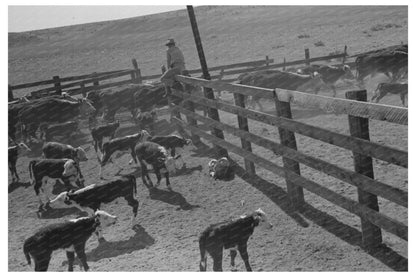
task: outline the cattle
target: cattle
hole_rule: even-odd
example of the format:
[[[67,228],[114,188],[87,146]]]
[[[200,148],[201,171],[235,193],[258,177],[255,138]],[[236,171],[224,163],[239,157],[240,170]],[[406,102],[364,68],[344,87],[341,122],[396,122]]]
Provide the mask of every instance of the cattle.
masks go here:
[[[219,179],[220,180],[226,180],[230,179],[233,175],[233,170],[228,159],[225,157],[223,157],[218,160],[214,159],[213,159],[208,163],[209,171],[209,175],[215,180]]]
[[[349,66],[348,65],[344,65],[340,67],[325,65],[313,65],[300,69],[298,69],[298,73],[303,74],[312,74],[317,71],[321,76],[322,81],[333,90],[333,97],[336,97],[335,83],[340,80],[351,80],[355,79],[355,78]]]
[[[355,63],[357,74],[356,78],[362,88],[364,85],[364,78],[370,75],[372,78],[375,74],[380,73],[384,74],[389,78],[393,84],[403,73],[401,72],[403,68],[407,68],[408,64],[408,44],[405,45],[395,46],[381,49],[361,54],[356,57]]]
[[[379,83],[376,89],[373,94],[371,101],[375,100],[376,104],[377,103],[385,96],[389,93],[393,94],[397,94],[400,95],[400,96],[403,106],[405,106],[405,99],[408,94],[408,84],[392,83]]]
[[[175,160],[179,158],[183,161],[182,154],[183,152],[188,150],[188,148],[193,148],[194,146],[192,142],[192,140],[183,138],[176,135],[170,135],[166,136],[153,136],[147,139],[150,141],[158,144],[162,146],[167,150],[170,150],[170,154]]]
[[[67,122],[55,124],[41,123],[39,127],[39,128],[41,135],[40,137],[45,141],[51,141],[54,137],[58,136],[67,138],[71,138],[74,134],[78,132],[79,130],[78,122],[76,121],[69,121]]]
[[[142,180],[145,186],[149,188],[153,188],[153,184],[148,174],[147,165],[151,165],[152,166],[157,178],[157,182],[156,186],[160,185],[161,178],[161,174],[164,174],[166,181],[166,185],[169,190],[172,190],[170,185],[169,176],[169,172],[174,172],[176,171],[174,158],[172,158],[164,147],[156,143],[150,141],[146,141],[136,145],[135,150],[136,155],[140,163],[142,174]]]
[[[8,162],[9,168],[12,178],[12,183],[17,183],[20,179],[17,173],[16,165],[18,157],[26,152],[30,152],[31,150],[26,144],[22,143],[18,143],[17,145],[9,147],[8,150]]]
[[[102,184],[94,184],[75,191],[74,190],[63,192],[54,199],[46,203],[44,207],[46,210],[50,208],[54,209],[59,208],[65,208],[74,207],[92,214],[99,209],[101,204],[110,203],[122,196],[133,209],[133,215],[131,219],[132,224],[137,215],[139,203],[136,199],[137,194],[136,179],[134,175],[125,175],[104,183]],[[98,237],[101,238],[101,233]]]
[[[247,271],[252,271],[249,261],[247,250],[247,242],[251,235],[253,234],[254,228],[258,226],[264,228],[270,229],[274,226],[268,222],[266,215],[261,209],[257,209],[254,213],[239,217],[241,218],[226,221],[211,225],[204,230],[199,237],[199,246],[201,258],[200,265],[200,271],[206,271],[207,263],[207,253],[213,258],[213,271],[222,271],[222,265],[223,249],[230,249],[231,262],[231,266],[235,268],[235,258],[238,250],[244,262]]]
[[[120,125],[119,121],[115,121],[117,122],[110,123],[105,125],[92,128],[91,133],[92,138],[95,151],[98,152],[98,148],[102,154],[102,149],[103,139],[107,137],[111,139],[110,140],[114,138],[116,130],[118,129]]]
[[[42,159],[40,160],[32,160],[29,164],[29,171],[30,175],[31,183],[34,187],[35,192],[38,197],[40,205],[44,204],[43,203],[40,194],[40,189],[44,193],[49,201],[49,196],[45,192],[43,188],[45,187],[49,179],[58,179],[62,183],[66,184],[68,182],[75,187],[77,182],[80,178],[80,172],[79,168],[77,164],[74,160],[70,159]]]
[[[137,165],[136,155],[134,150],[137,143],[141,141],[146,141],[150,134],[145,130],[143,130],[138,133],[131,135],[123,137],[113,139],[103,144],[103,149],[102,156],[100,160],[100,168],[99,175],[102,179],[102,170],[104,166],[108,163],[112,155],[118,152],[130,152],[131,156]],[[116,162],[115,165],[119,167],[121,172],[122,169]]]
[[[56,98],[49,98],[49,99],[38,101],[30,105],[27,105],[20,110],[17,117],[23,126],[22,131],[25,140],[27,140],[29,136],[36,137],[35,133],[41,123],[61,123],[69,121],[79,116],[87,115],[95,110],[89,101],[84,99],[79,99],[77,102],[73,101]]]
[[[18,102],[20,103],[9,104],[8,107],[8,135],[11,140],[16,140],[16,136],[17,126],[19,122],[18,117],[19,113],[22,109],[31,104],[28,102]]]
[[[60,249],[65,249],[68,262],[68,271],[73,271],[74,258],[75,258],[74,252],[76,253],[85,271],[89,270],[87,259],[85,252],[85,246],[87,241],[93,233],[115,224],[118,218],[103,211],[97,211],[92,216],[79,218],[60,223],[51,224],[41,228],[31,236],[25,240],[23,247],[24,254],[29,265],[31,265],[31,256],[34,261],[35,267],[35,271],[47,271],[51,257],[53,252]]]
[[[153,110],[149,112],[139,112],[137,116],[136,117],[136,124],[139,129],[153,130],[153,125],[157,119],[157,114],[155,110]]]
[[[320,74],[316,73],[309,75],[304,75],[295,73],[287,72],[276,70],[262,70],[243,74],[238,77],[238,84],[272,89],[277,88],[305,92],[311,90],[316,94],[324,84]],[[253,102],[260,104],[258,97],[253,96],[251,100]],[[260,109],[263,110],[263,107],[260,105]]]

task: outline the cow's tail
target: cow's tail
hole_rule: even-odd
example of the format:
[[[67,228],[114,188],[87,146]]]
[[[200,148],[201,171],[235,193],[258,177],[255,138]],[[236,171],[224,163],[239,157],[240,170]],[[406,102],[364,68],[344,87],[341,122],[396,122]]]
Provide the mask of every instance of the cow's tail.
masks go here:
[[[29,245],[25,243],[23,248],[24,254],[26,258],[28,265],[31,266],[31,260],[29,252]]]
[[[33,160],[31,162],[30,160],[29,167],[29,174],[31,183],[35,182],[34,181],[33,177],[34,177],[33,169],[36,163],[36,162],[37,161]]]
[[[200,236],[199,241],[199,245],[201,258],[200,263],[200,270],[201,272],[205,272],[206,271],[207,263],[207,256],[206,243],[206,239],[205,232]]]

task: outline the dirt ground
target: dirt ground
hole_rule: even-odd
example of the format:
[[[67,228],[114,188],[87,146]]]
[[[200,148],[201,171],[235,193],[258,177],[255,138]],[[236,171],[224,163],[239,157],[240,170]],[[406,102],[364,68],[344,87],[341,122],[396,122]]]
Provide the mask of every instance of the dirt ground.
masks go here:
[[[370,253],[361,249],[360,224],[359,218],[310,193],[305,191],[306,206],[303,211],[293,211],[288,203],[285,180],[257,166],[257,177],[249,178],[244,172],[242,159],[236,155],[230,154],[236,163],[236,177],[230,181],[214,181],[208,176],[207,163],[212,158],[218,158],[207,141],[196,149],[183,155],[187,165],[171,178],[173,192],[168,191],[163,180],[161,186],[150,193],[142,183],[139,168],[133,165],[128,167],[129,155],[116,159],[119,165],[126,166],[121,174],[134,173],[138,179],[138,197],[141,204],[135,227],[130,229],[129,222],[132,210],[122,198],[101,208],[119,217],[119,223],[104,232],[106,242],[99,244],[95,236],[89,239],[86,250],[88,261],[92,271],[199,271],[198,234],[210,224],[262,208],[268,215],[274,227],[271,231],[256,230],[248,243],[250,261],[254,271],[378,271],[407,270],[407,243],[390,234],[383,232],[384,247]],[[80,213],[75,209],[58,211],[45,214],[40,220],[36,215],[38,203],[33,189],[30,185],[27,167],[29,160],[40,156],[40,144],[31,155],[18,160],[18,170],[22,183],[9,187],[9,271],[30,271],[24,258],[22,247],[25,238],[44,225],[76,217]],[[346,168],[353,169],[351,152],[301,136],[297,136],[298,149],[305,153],[337,164]],[[312,125],[323,126],[337,132],[348,134],[348,122],[346,116],[329,115],[293,107],[294,118]],[[371,121],[371,139],[389,145],[393,133],[395,147],[407,150],[407,127]],[[81,165],[87,184],[98,183],[98,164],[87,128],[70,144],[84,147],[90,159]],[[407,191],[407,170],[374,160],[375,178]],[[356,188],[301,165],[301,174],[351,199],[356,199]],[[407,210],[380,199],[381,211],[402,222],[407,222]],[[278,129],[250,120],[250,131],[278,141]],[[56,251],[51,261],[49,271],[66,271],[66,257],[64,251]],[[168,121],[168,116],[163,116],[155,127],[158,134],[166,134],[174,131]],[[259,155],[281,164],[281,159],[262,147],[253,146],[253,151]],[[236,116],[224,112],[220,114],[222,122],[237,125]],[[132,134],[138,130],[128,123],[119,130],[118,135]],[[118,170],[113,164],[105,169],[105,178],[111,178]],[[231,268],[229,254],[225,251],[223,269],[228,272]],[[51,185],[48,189],[54,194],[58,194],[64,188]],[[239,139],[226,134],[226,140],[239,145]],[[238,271],[246,270],[239,256],[237,262]],[[271,103],[264,103],[266,112],[274,113]],[[212,260],[208,259],[208,268],[212,270]]]

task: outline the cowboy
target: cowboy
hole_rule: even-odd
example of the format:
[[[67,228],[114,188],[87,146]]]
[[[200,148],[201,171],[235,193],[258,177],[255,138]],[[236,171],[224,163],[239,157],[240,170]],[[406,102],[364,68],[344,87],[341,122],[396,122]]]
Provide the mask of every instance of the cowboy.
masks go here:
[[[161,81],[166,85],[170,87],[174,84],[174,76],[182,74],[185,69],[185,62],[184,57],[182,52],[176,45],[174,39],[168,39],[168,40],[165,45],[168,47],[167,52],[167,65],[168,69],[161,77]]]

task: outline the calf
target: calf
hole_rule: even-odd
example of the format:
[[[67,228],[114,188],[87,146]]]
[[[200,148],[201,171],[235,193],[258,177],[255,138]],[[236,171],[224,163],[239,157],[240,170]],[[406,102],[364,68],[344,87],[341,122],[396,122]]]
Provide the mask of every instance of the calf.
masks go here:
[[[209,175],[215,179],[213,180],[226,180],[232,177],[233,173],[233,171],[229,161],[226,157],[222,157],[220,160],[213,159],[208,163],[209,169]]]
[[[102,126],[96,127],[91,130],[91,135],[93,139],[93,143],[95,151],[97,152],[98,148],[102,154],[102,148],[103,140],[106,136],[110,138],[110,140],[114,138],[116,130],[118,129],[120,125],[119,121],[115,121],[117,122],[107,124]]]
[[[93,216],[80,218],[61,223],[59,223],[48,225],[40,229],[33,235],[25,240],[23,247],[24,254],[29,265],[31,265],[31,257],[33,258],[35,265],[35,271],[47,271],[53,251],[60,249],[65,249],[68,262],[68,271],[73,271],[73,267],[75,255],[75,251],[85,271],[89,270],[87,259],[85,252],[85,245],[87,241],[93,233],[104,228],[115,224],[118,218],[103,211],[98,211],[97,209]]]
[[[136,134],[118,138],[113,139],[103,144],[103,148],[102,157],[100,160],[100,168],[99,175],[102,179],[102,169],[108,162],[113,154],[117,152],[130,152],[132,157],[137,165],[137,161],[135,151],[135,147],[138,142],[147,140],[150,135],[146,130],[142,130],[142,131]],[[121,172],[122,168],[116,164],[120,169]]]
[[[149,112],[140,112],[136,117],[136,125],[137,125],[139,129],[145,129],[152,130],[153,128],[153,124],[157,119],[157,114],[155,110],[153,110]]]
[[[17,161],[19,155],[23,154],[24,152],[28,152],[32,150],[24,143],[19,143],[18,145],[12,146],[8,148],[8,155],[9,157],[8,162],[9,168],[12,178],[12,183],[14,183],[18,182],[20,178],[19,177],[17,173],[16,165]]]
[[[39,127],[41,134],[40,138],[44,140],[45,141],[51,141],[53,137],[58,136],[62,136],[68,138],[72,136],[76,133],[77,133],[79,129],[77,121],[68,121],[68,122],[49,125],[48,123],[41,123]]]
[[[379,84],[373,94],[371,101],[375,100],[376,104],[377,103],[385,96],[389,93],[394,94],[399,94],[402,102],[403,106],[405,106],[405,98],[408,94],[408,84],[392,83],[379,83]]]
[[[211,225],[203,231],[199,238],[199,245],[201,258],[200,265],[200,271],[206,271],[207,261],[207,252],[213,259],[213,271],[222,271],[222,265],[223,249],[230,249],[231,262],[231,266],[235,268],[235,258],[238,250],[244,262],[247,271],[252,271],[249,261],[247,250],[247,242],[254,230],[255,226],[263,226],[270,229],[272,226],[267,220],[265,213],[260,208],[250,215],[240,217],[239,219],[231,220]]]
[[[78,190],[76,191],[63,192],[54,199],[46,203],[44,207],[46,209],[53,208],[51,209],[75,207],[92,214],[101,207],[100,205],[112,202],[122,196],[133,209],[133,215],[131,219],[132,224],[137,215],[139,203],[136,199],[137,194],[136,179],[134,175],[125,175],[127,176],[118,177],[112,180],[102,184],[94,184]],[[101,233],[98,237],[101,238]]]
[[[169,172],[175,172],[175,160],[170,156],[165,148],[154,142],[147,141],[137,145],[135,148],[135,152],[140,164],[142,172],[142,181],[146,187],[153,187],[153,184],[148,174],[147,165],[148,164],[152,166],[157,178],[157,187],[160,183],[161,179],[161,173],[164,174],[166,181],[166,185],[170,191],[171,189],[169,178]]]
[[[44,159],[40,160],[32,160],[29,164],[29,170],[31,182],[34,187],[35,192],[39,199],[40,204],[43,204],[42,200],[40,196],[40,189],[45,194],[49,201],[48,193],[45,193],[43,188],[47,183],[49,179],[58,179],[62,183],[67,184],[62,180],[68,181],[71,185],[75,186],[77,181],[80,179],[80,172],[79,168],[77,164],[74,160],[70,159]]]

